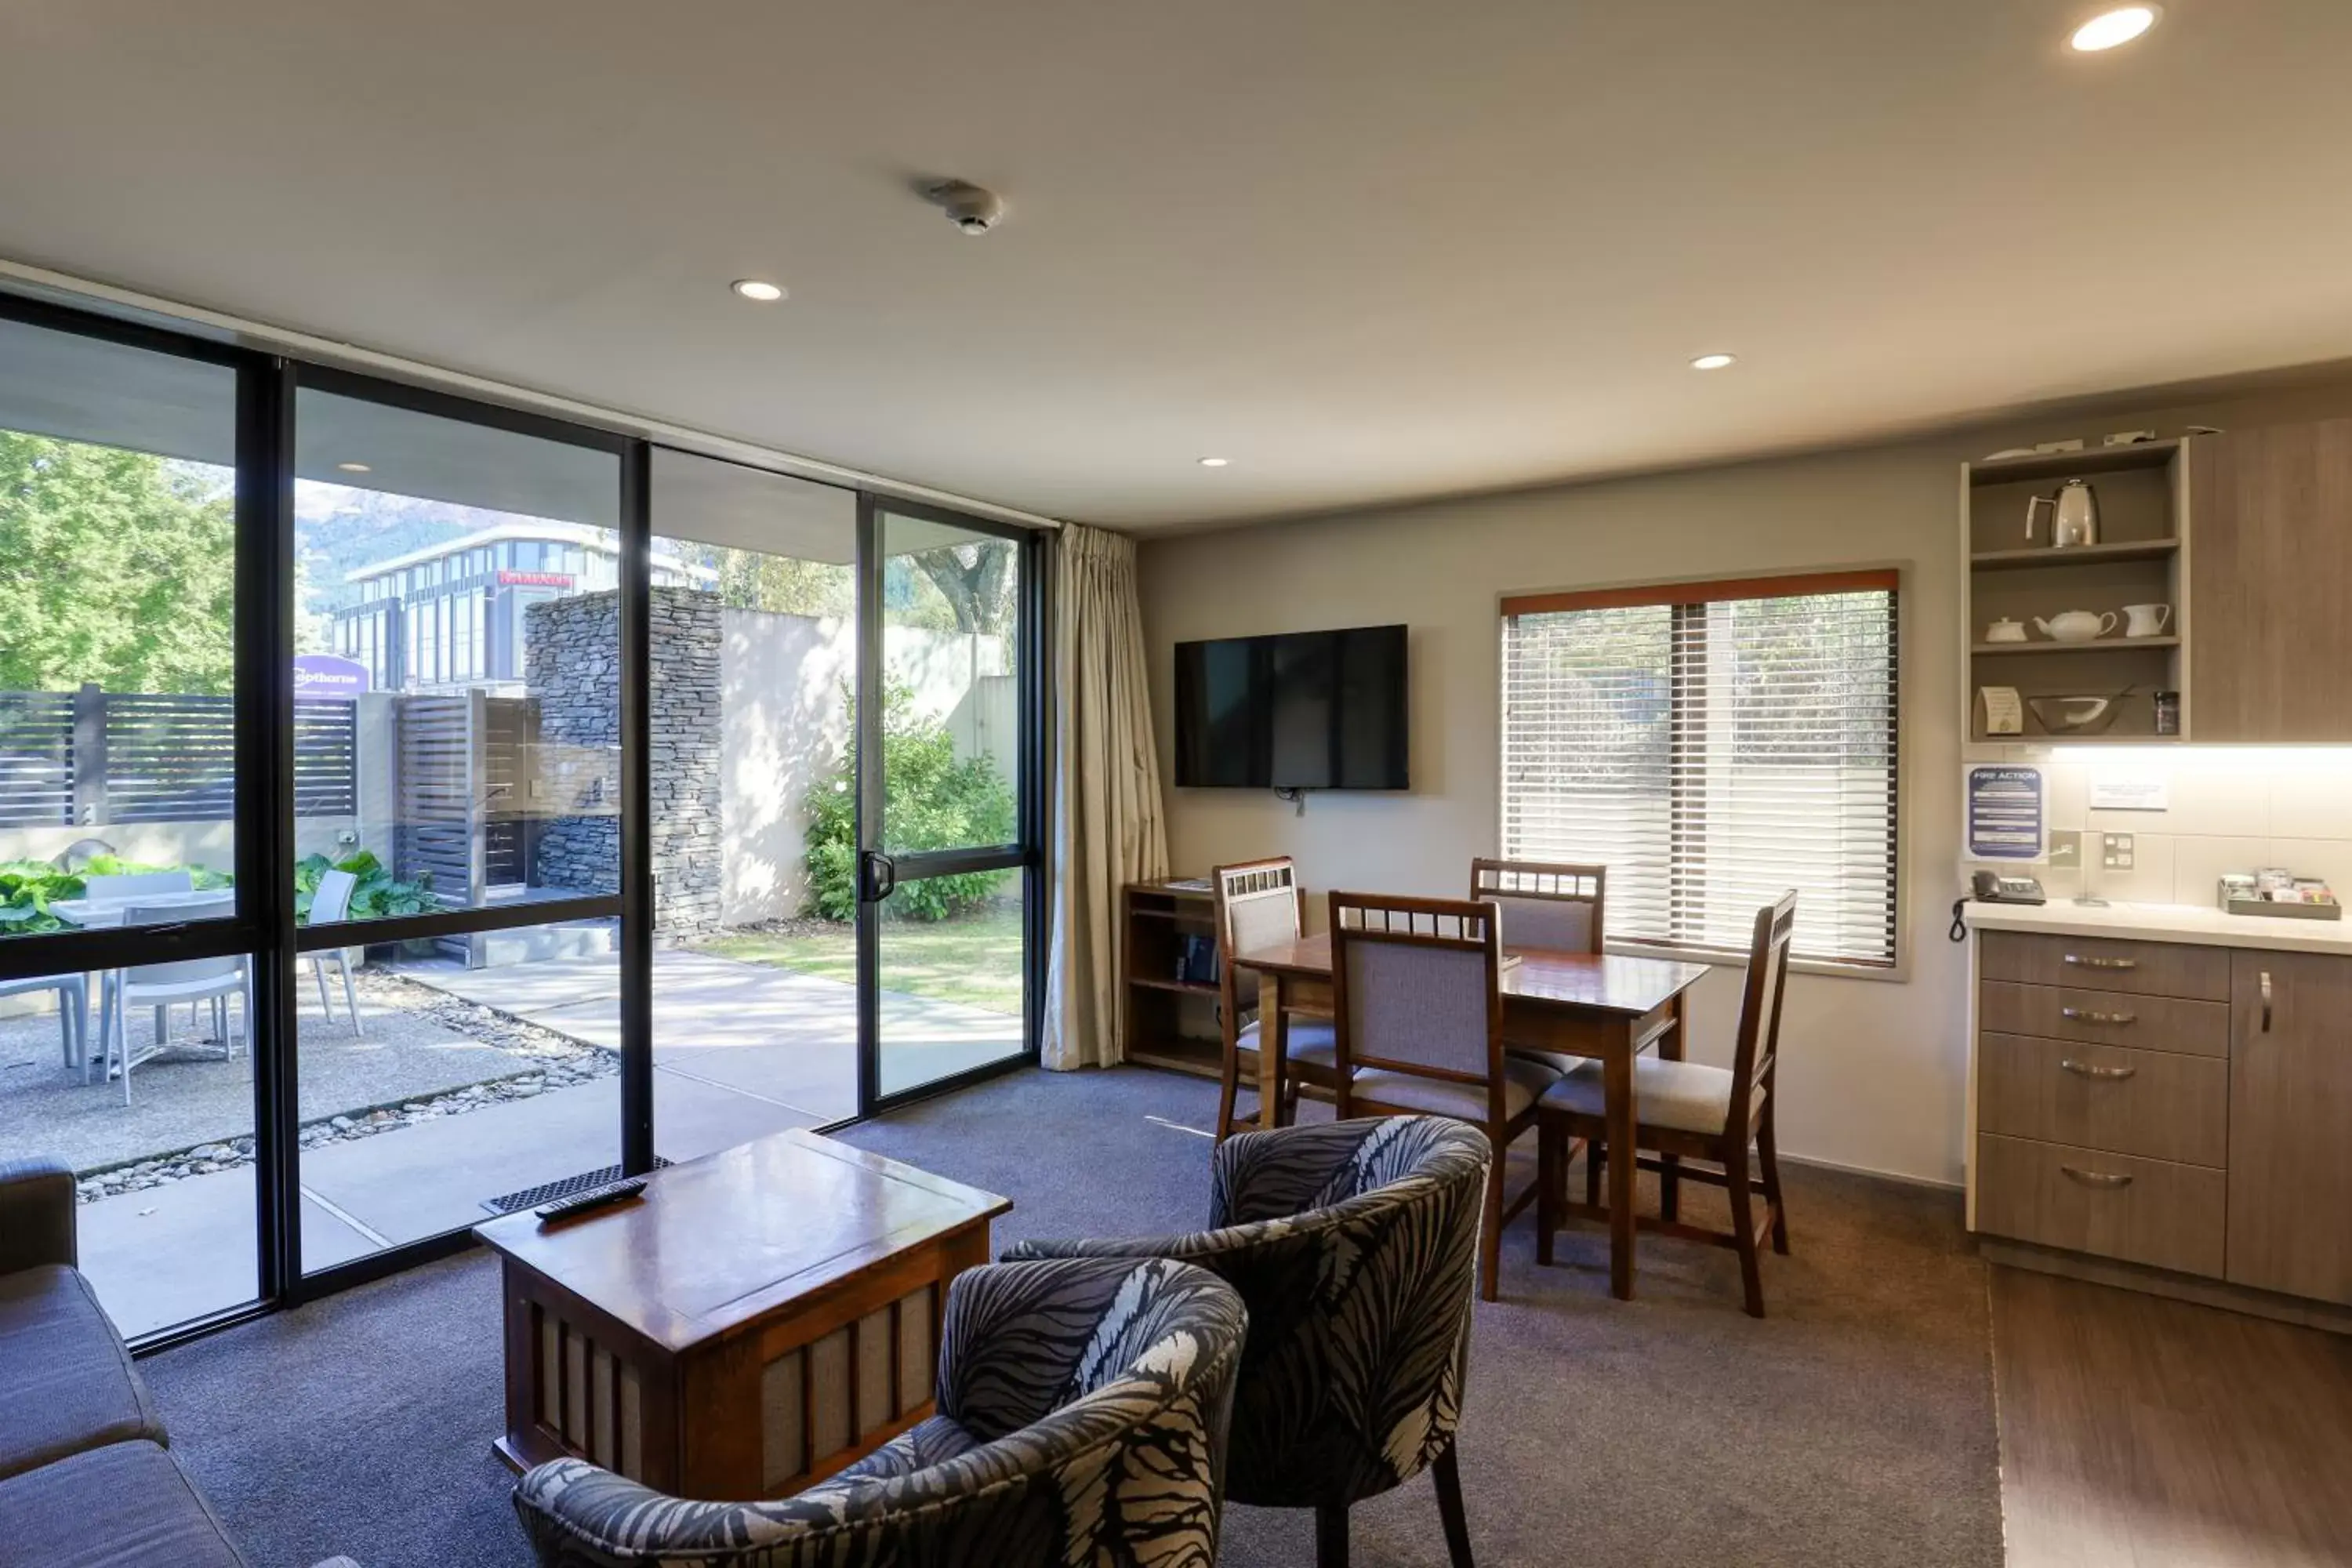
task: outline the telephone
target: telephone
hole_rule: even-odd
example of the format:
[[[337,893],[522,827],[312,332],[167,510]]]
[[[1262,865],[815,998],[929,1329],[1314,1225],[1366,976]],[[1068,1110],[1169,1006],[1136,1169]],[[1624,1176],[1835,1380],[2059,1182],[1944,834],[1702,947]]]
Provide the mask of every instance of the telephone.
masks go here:
[[[2041,884],[2032,877],[2008,877],[1988,870],[1978,870],[1973,875],[1972,896],[1977,901],[2037,905],[2046,903],[2046,896]]]
[[[1971,897],[1978,901],[2032,905],[2046,903],[2045,892],[2036,879],[2024,876],[2012,877],[1979,869],[1972,874]],[[1951,942],[1959,942],[1966,941],[1967,931],[1963,912],[1968,898],[1954,901],[1949,934]]]

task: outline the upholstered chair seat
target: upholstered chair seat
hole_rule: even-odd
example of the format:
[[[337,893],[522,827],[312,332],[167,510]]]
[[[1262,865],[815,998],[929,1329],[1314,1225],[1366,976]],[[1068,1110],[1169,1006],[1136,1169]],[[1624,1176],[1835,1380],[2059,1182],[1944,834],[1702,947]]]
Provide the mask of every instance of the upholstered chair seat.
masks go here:
[[[1251,1326],[1236,1397],[1227,1494],[1246,1504],[1317,1509],[1320,1561],[1345,1563],[1348,1508],[1432,1469],[1455,1568],[1470,1564],[1455,1459],[1490,1145],[1478,1128],[1446,1117],[1398,1117],[1317,1124],[1234,1136],[1214,1151],[1210,1230],[1164,1237],[1024,1242],[1009,1258],[1165,1258],[1195,1263],[1231,1282],[1249,1307]]]
[[[1365,1100],[1419,1112],[1450,1116],[1482,1123],[1488,1116],[1489,1098],[1486,1084],[1458,1082],[1379,1068],[1362,1068],[1355,1076],[1355,1094]],[[1502,1083],[1506,1117],[1521,1118],[1559,1079],[1560,1069],[1540,1059],[1512,1056],[1504,1059]]]
[[[1227,1429],[1247,1321],[1238,1293],[1210,1271],[1168,1259],[1034,1261],[972,1268],[954,1279],[945,1306],[936,1389],[938,1414],[818,1486],[777,1501],[691,1501],[667,1496],[581,1460],[563,1459],[532,1468],[517,1485],[514,1503],[542,1563],[552,1568],[1051,1568],[1096,1563],[1210,1568],[1216,1559]]]
[[[1697,1063],[1645,1057],[1633,1060],[1635,1099],[1643,1125],[1702,1133],[1717,1132],[1725,1124],[1736,1081],[1730,1070]],[[1582,1063],[1552,1086],[1544,1097],[1545,1102],[1573,1113],[1598,1118],[1605,1115],[1605,1092],[1600,1062]]]
[[[1290,1065],[1321,1068],[1327,1073],[1336,1068],[1336,1029],[1329,1021],[1296,1016],[1286,1023],[1286,1059]],[[1239,1031],[1238,1041],[1241,1050],[1256,1051],[1262,1023],[1255,1019]]]

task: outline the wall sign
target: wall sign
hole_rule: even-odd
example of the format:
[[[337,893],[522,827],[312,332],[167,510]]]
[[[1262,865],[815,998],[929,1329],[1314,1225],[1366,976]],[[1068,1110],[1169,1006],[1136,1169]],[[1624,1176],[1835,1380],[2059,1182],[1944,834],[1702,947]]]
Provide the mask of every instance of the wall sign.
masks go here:
[[[331,654],[306,654],[296,657],[293,668],[295,695],[309,699],[348,700],[371,690],[369,667],[352,659]]]
[[[2089,786],[2089,805],[2092,808],[2133,811],[2162,812],[2168,809],[2168,784],[2163,778],[2112,778],[2093,780]]]
[[[1965,791],[1966,821],[1965,844],[1969,859],[2042,862],[2047,853],[2044,775],[2038,767],[2013,765],[1985,765],[1968,768]]]
[[[542,586],[570,589],[575,585],[574,574],[562,573],[531,572],[500,568],[497,574],[497,583],[500,585]]]

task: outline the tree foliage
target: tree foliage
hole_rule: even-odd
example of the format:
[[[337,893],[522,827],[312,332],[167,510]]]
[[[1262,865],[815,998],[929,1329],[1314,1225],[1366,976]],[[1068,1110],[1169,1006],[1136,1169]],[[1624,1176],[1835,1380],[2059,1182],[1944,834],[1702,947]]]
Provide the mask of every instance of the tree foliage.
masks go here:
[[[1014,795],[990,758],[956,759],[951,737],[943,723],[917,710],[911,688],[893,683],[885,694],[885,847],[893,855],[1010,843],[1018,836]],[[810,910],[826,919],[845,921],[855,917],[856,902],[856,748],[854,735],[839,761],[812,793],[806,847]],[[919,879],[902,883],[882,908],[895,918],[937,921],[975,908],[993,897],[1008,873],[981,872]]]
[[[908,557],[945,603],[952,617],[952,630],[993,634],[1009,628],[1013,621],[1015,595],[1014,547],[1009,541],[992,540],[972,542],[922,551]]]
[[[114,691],[215,694],[230,690],[233,667],[234,519],[232,500],[219,471],[143,453],[0,430],[0,689],[58,691],[92,681]]]

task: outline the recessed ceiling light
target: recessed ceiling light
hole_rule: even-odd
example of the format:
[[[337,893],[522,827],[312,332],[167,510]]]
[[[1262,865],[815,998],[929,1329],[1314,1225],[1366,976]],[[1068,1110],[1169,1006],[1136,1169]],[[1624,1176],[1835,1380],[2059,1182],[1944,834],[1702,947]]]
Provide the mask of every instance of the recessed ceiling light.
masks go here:
[[[2119,7],[2101,14],[2081,24],[2071,36],[2071,47],[2081,52],[2095,52],[2112,48],[2139,37],[2154,26],[2160,16],[2160,7],[2151,5]]]
[[[787,291],[781,286],[762,279],[747,279],[735,281],[731,286],[733,291],[742,298],[760,302],[773,302],[783,299]]]
[[[366,463],[354,461],[344,461],[337,464],[337,468],[342,471],[357,474],[364,474],[372,471],[372,466]]]
[[[1230,459],[1223,457],[1203,457],[1198,459],[1199,466],[1206,468],[1222,468],[1229,465]]]
[[[1696,357],[1690,362],[1692,368],[1704,371],[1716,370],[1728,367],[1736,363],[1736,356],[1727,353],[1711,353]]]

